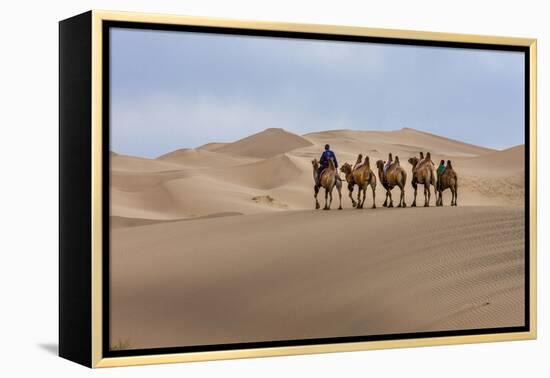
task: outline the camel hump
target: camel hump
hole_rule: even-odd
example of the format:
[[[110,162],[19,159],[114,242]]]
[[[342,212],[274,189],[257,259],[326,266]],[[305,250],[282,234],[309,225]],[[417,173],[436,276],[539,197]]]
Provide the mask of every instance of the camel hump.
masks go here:
[[[369,156],[366,156],[365,159],[364,164],[368,167],[370,167],[370,160]]]
[[[395,158],[395,165],[399,166],[400,164],[399,158],[397,155]]]
[[[452,164],[450,160],[447,160],[447,168],[453,169],[452,168]]]
[[[426,157],[427,160],[431,160],[431,156],[430,152],[427,152]]]

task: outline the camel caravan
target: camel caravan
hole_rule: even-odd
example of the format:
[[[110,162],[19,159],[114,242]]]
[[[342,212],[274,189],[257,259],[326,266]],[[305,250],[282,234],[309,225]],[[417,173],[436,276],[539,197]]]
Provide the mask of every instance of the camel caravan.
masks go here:
[[[442,195],[445,190],[449,189],[451,193],[451,206],[457,206],[457,175],[450,160],[442,160],[436,170],[429,151],[425,154],[421,151],[418,157],[412,157],[407,160],[412,166],[411,186],[414,190],[414,199],[410,207],[416,207],[417,192],[419,184],[423,186],[424,200],[424,207],[429,207],[431,199],[431,187],[433,186],[436,206],[443,206],[443,200]],[[370,166],[370,160],[367,155],[363,161],[363,155],[359,154],[354,165],[346,162],[339,169],[344,174],[348,190],[348,195],[354,208],[363,210],[369,186],[372,193],[372,209],[376,208],[376,196],[375,191],[377,183],[376,175]],[[335,155],[329,150],[327,145],[325,149],[328,154],[322,153],[321,162],[325,161],[323,166],[316,158],[312,162],[313,169],[315,206],[317,210],[321,207],[317,198],[320,189],[324,188],[325,200],[324,210],[330,210],[332,202],[334,188],[336,188],[339,198],[339,210],[342,210],[342,179],[339,174]],[[401,165],[398,156],[393,157],[390,152],[387,162],[379,159],[376,163],[378,178],[382,186],[386,191],[383,207],[395,207],[391,192],[395,187],[399,188],[399,201],[396,207],[406,207],[405,196],[405,189],[407,178],[407,173]],[[356,185],[358,187],[357,200],[352,196]]]

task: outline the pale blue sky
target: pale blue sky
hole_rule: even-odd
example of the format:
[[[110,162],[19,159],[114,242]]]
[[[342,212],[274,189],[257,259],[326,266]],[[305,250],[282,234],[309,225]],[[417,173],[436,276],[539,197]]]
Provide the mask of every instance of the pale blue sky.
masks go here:
[[[148,157],[155,157],[180,148],[195,147],[213,141],[233,141],[270,127],[280,127],[298,134],[331,129],[390,130],[410,127],[475,144],[496,148],[504,148],[524,143],[524,53],[481,50],[344,42],[335,42],[263,37],[256,37],[114,28],[111,32],[111,149],[119,153]]]

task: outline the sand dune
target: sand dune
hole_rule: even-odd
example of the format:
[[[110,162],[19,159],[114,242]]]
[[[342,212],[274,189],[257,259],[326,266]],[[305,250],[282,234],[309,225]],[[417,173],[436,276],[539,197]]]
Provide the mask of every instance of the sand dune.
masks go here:
[[[217,152],[229,154],[240,155],[262,158],[268,158],[299,148],[308,146],[313,144],[306,139],[295,134],[289,132],[282,129],[271,128],[232,143],[228,144],[216,149]]]
[[[311,338],[479,328],[523,325],[524,319],[524,211],[515,207],[455,207],[436,208],[323,211],[284,211],[117,228],[112,231],[111,270],[111,345],[126,341],[130,348],[139,348]]]
[[[243,165],[229,169],[219,169],[207,173],[208,175],[223,179],[224,181],[252,188],[263,189],[270,189],[287,184],[297,178],[302,172],[288,156],[283,154],[257,162]]]
[[[459,177],[459,205],[481,205],[522,206],[524,190],[524,146],[498,151],[472,145],[412,129],[405,129],[387,132],[339,130],[311,133],[302,137],[279,129],[268,129],[262,132],[232,143],[210,143],[196,149],[181,149],[154,159],[137,158],[113,154],[112,163],[113,216],[132,218],[141,217],[146,221],[192,218],[220,212],[241,212],[248,214],[279,211],[283,209],[312,209],[313,203],[311,159],[319,157],[325,143],[330,143],[340,162],[355,162],[358,153],[369,155],[373,170],[377,159],[386,159],[388,151],[399,156],[409,178],[405,196],[407,204],[413,201],[413,191],[410,185],[411,167],[407,162],[408,157],[417,155],[419,151],[430,151],[434,161],[451,159]],[[279,206],[269,206],[252,198],[270,196]],[[381,206],[386,193],[379,184],[376,191],[377,205]],[[344,185],[343,204],[348,209],[351,205]],[[447,204],[451,195],[448,191],[443,197]],[[419,201],[423,198],[421,186]],[[394,189],[394,197],[399,195]],[[373,200],[368,196],[367,203]]]
[[[254,200],[254,197],[267,196],[270,189],[297,179],[303,172],[287,155],[279,155],[272,158],[228,168],[197,169],[197,168],[163,171],[145,174],[125,171],[114,171],[111,180],[111,194],[112,200],[111,215],[124,218],[142,218],[143,221],[170,220],[203,216],[219,212],[238,212],[255,213],[268,210],[274,211],[288,208],[287,204],[279,199],[273,201],[277,206],[266,206],[266,202]],[[293,204],[298,207],[302,199]]]
[[[489,199],[502,199],[505,203],[499,203],[505,205],[520,206],[524,206],[525,182],[525,147],[521,145],[501,151],[492,152],[479,157],[459,160],[460,167],[466,174],[461,179],[461,186],[465,187],[471,192],[480,195]]]
[[[476,146],[407,128],[390,132],[333,130],[299,136],[280,129],[270,129],[232,143],[210,143],[195,149],[181,149],[152,160],[111,153],[111,294],[112,344],[129,343],[131,349],[170,346],[429,331],[523,325],[524,187],[524,146],[499,151]],[[355,162],[358,152],[369,156],[373,170],[377,159],[385,160],[389,151],[399,156],[408,176],[405,197],[408,204],[412,203],[411,168],[407,158],[430,150],[434,162],[451,159],[459,177],[458,208],[449,208],[450,192],[444,193],[445,208],[381,209],[386,193],[379,183],[376,190],[377,210],[352,210],[345,183],[343,193],[343,211],[314,211],[312,159],[319,157],[325,143],[330,143],[340,163]],[[423,204],[423,190],[420,186],[418,201]],[[373,204],[369,191],[366,206]],[[337,192],[332,208],[338,207]],[[400,194],[394,189],[394,200]]]
[[[186,177],[162,181],[137,191],[131,191],[111,188],[111,216],[130,218],[141,218],[145,220],[176,220],[186,218],[193,218],[223,212],[234,212],[250,214],[277,209],[261,206],[253,200],[253,196],[262,195],[266,192],[264,191],[233,184],[205,176],[190,176]]]
[[[194,218],[179,219],[169,220],[157,220],[138,218],[134,218],[115,216],[110,216],[110,227],[115,228],[121,228],[143,226],[161,223],[173,222],[182,221],[189,221],[202,219],[206,219],[229,216],[243,215],[242,213],[234,212],[223,212],[221,213],[216,213],[210,214],[206,216],[202,216]],[[274,202],[268,198],[267,201]]]
[[[169,162],[163,162],[145,158],[115,154],[111,154],[110,164],[111,166],[111,171],[115,173],[122,172],[141,172],[145,173],[173,171],[182,168],[180,166],[172,164]]]
[[[435,154],[447,156],[457,156],[464,157],[481,155],[495,151],[484,147],[477,146],[409,128],[392,131],[364,131],[342,130],[328,131],[306,134],[304,137],[318,144],[329,143],[347,150],[349,146],[360,144],[364,149],[359,148],[358,151],[375,151],[386,153],[392,151],[408,152],[412,154],[416,154],[421,150],[428,150]]]
[[[481,176],[504,177],[513,175],[524,172],[525,152],[525,145],[521,145],[500,151],[496,151],[474,158],[461,160],[461,166],[463,167],[473,174],[476,173]]]
[[[228,144],[229,143],[217,142],[211,142],[213,143],[208,143],[201,146],[196,149],[198,149],[212,151],[214,151]]]
[[[243,156],[234,156],[207,150],[199,149],[181,149],[158,157],[157,160],[169,162],[188,167],[198,168],[205,167],[209,168],[214,167],[228,167],[252,162],[258,159],[250,158]]]

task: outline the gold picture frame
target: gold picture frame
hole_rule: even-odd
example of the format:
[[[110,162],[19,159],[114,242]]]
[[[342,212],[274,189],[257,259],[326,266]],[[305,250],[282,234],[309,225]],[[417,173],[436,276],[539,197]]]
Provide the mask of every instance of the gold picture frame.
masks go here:
[[[61,204],[60,287],[60,355],[90,367],[106,367],[273,356],[456,344],[535,339],[537,334],[536,280],[536,236],[537,184],[536,153],[537,43],[536,39],[372,28],[362,27],[254,21],[93,10],[60,23],[60,92],[72,90],[74,83],[82,83],[82,97],[73,91],[71,96],[60,94],[61,160],[61,183],[64,200]],[[104,278],[104,245],[103,237],[105,208],[103,202],[103,181],[105,153],[103,143],[104,123],[103,104],[104,27],[107,22],[118,22],[206,27],[298,33],[311,33],[322,35],[385,38],[414,41],[430,41],[484,45],[518,46],[527,49],[529,57],[528,77],[529,159],[529,245],[528,255],[529,281],[529,329],[521,332],[498,333],[403,339],[271,347],[110,357],[104,354],[103,326],[106,318],[103,310]],[[70,188],[63,193],[64,179],[72,174],[66,153],[79,153],[66,147],[79,137],[88,147],[89,169],[83,173],[87,178],[81,185],[87,192],[70,192]],[[70,220],[77,216],[67,208],[82,199],[82,195],[88,198],[84,204],[86,212],[79,214],[89,219],[89,223],[78,224]],[[90,77],[82,77],[82,72],[67,73],[69,62],[85,63],[84,74],[89,70]],[[87,238],[70,241],[67,235],[74,232],[87,234]],[[75,129],[75,121],[89,121],[90,128],[82,127],[82,133]],[[89,341],[89,345],[79,349],[77,340]],[[77,279],[68,270],[87,273]],[[82,251],[86,251],[81,259],[68,255]],[[79,106],[83,111],[76,115],[69,111]],[[75,303],[79,290],[81,298]]]

